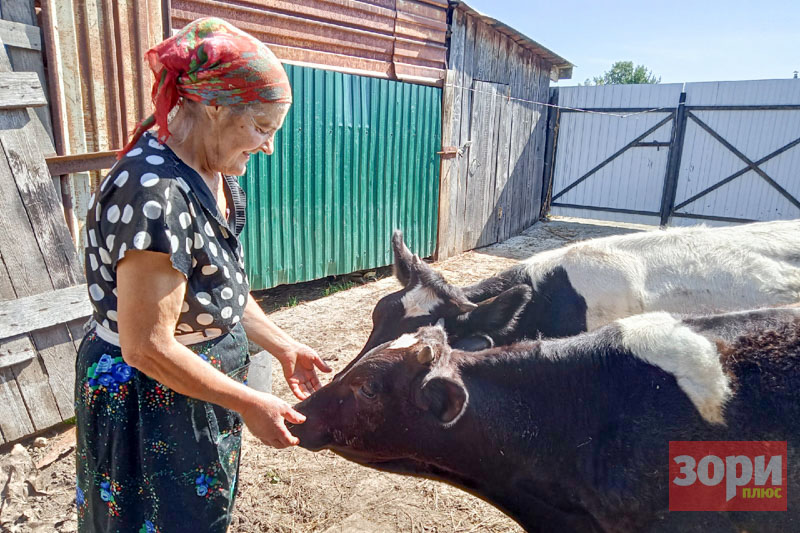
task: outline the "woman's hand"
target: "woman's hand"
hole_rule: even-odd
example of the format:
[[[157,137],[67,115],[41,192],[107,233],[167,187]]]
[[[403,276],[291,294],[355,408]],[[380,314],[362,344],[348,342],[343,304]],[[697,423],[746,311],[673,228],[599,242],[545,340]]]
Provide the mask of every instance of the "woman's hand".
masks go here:
[[[275,356],[280,362],[287,382],[292,392],[298,399],[303,400],[321,386],[316,374],[315,367],[324,372],[331,372],[331,368],[321,360],[317,353],[311,348],[295,340],[271,321],[265,314],[254,298],[250,295],[243,315],[242,322],[249,339]]]
[[[247,408],[241,411],[242,418],[250,431],[255,436],[264,444],[277,448],[284,448],[299,444],[299,439],[291,434],[286,427],[284,421],[286,420],[294,424],[301,424],[306,420],[305,416],[295,410],[286,402],[272,395],[264,393],[256,393],[254,400]]]
[[[321,387],[315,368],[327,373],[333,371],[319,356],[312,348],[300,343],[292,343],[284,353],[277,357],[281,364],[285,378],[292,392],[298,399],[303,400]]]

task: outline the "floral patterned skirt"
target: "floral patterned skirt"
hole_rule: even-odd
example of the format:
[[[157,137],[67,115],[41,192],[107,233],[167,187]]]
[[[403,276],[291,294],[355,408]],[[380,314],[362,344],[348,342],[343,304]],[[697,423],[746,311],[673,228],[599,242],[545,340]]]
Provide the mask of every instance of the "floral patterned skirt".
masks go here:
[[[238,414],[219,406],[180,395],[123,362],[120,348],[100,339],[92,328],[83,339],[76,362],[77,479],[76,498],[79,531],[126,533],[225,532],[230,522],[236,492],[241,443],[242,420]],[[188,347],[214,367],[241,382],[245,381],[249,359],[247,339],[242,326],[238,324],[228,335]]]

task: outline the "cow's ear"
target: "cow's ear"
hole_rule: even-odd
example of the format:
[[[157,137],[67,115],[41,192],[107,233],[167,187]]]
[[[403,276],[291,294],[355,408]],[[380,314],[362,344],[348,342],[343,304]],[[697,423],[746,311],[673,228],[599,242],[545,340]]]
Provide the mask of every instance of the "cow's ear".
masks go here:
[[[417,402],[420,408],[426,410],[438,419],[440,423],[446,426],[451,426],[462,416],[466,408],[468,400],[468,394],[463,384],[450,378],[437,376],[426,381],[417,396]]]
[[[441,359],[443,354],[448,348],[445,347],[447,340],[445,331],[434,327],[430,327],[425,330],[431,335],[434,329],[440,333],[441,337],[437,338],[429,337],[424,339],[411,349],[414,354],[417,362],[426,366],[433,366]]]
[[[467,313],[473,311],[479,307],[478,305],[470,301],[463,294],[459,294],[451,297],[451,303],[457,307],[461,313]]]
[[[418,362],[423,365],[430,366],[433,362],[435,357],[432,346],[428,345],[424,345],[417,353],[416,357]]]
[[[413,271],[418,277],[423,286],[431,289],[438,295],[450,303],[459,313],[465,313],[474,310],[477,306],[468,299],[461,289],[448,283],[443,276],[421,260],[418,256],[414,256],[412,266]]]
[[[399,230],[395,230],[392,237],[392,244],[394,255],[394,268],[393,266],[394,275],[403,286],[408,286],[412,278],[414,260],[414,256],[404,243],[403,238],[403,233]]]
[[[514,287],[505,291],[496,297],[480,305],[469,314],[467,321],[472,331],[490,333],[508,329],[514,326],[519,316],[532,297],[532,290],[530,286],[523,284]]]

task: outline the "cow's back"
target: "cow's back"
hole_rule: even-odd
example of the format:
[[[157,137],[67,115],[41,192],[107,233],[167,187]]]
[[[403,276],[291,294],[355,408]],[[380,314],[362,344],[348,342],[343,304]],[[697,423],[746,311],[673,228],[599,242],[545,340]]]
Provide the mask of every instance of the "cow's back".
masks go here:
[[[677,313],[712,313],[800,302],[800,220],[759,223],[721,228],[692,227],[661,230],[589,240],[538,254],[523,262],[534,286],[554,269],[563,268],[576,292],[585,299],[587,308],[587,329],[591,330],[619,318],[643,312],[662,311]]]

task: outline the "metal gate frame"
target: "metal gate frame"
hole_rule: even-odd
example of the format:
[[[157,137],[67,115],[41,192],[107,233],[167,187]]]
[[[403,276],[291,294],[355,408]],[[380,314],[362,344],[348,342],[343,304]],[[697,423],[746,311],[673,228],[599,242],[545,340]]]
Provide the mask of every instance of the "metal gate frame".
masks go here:
[[[635,113],[642,112],[670,112],[667,116],[618,150],[613,154],[561,190],[553,194],[550,202],[550,206],[558,207],[573,208],[641,215],[654,216],[663,216],[661,212],[634,210],[621,208],[590,206],[562,203],[556,200],[587,179],[630,149],[641,147],[668,147],[670,151],[668,156],[667,173],[669,174],[673,152],[671,148],[675,145],[676,127],[677,120],[674,122],[670,142],[643,142],[642,140],[668,123],[675,120],[677,113],[676,108],[664,107],[658,109],[648,108],[596,108],[574,109],[559,109],[560,113],[589,112]],[[551,157],[552,163],[550,170],[550,174],[547,178],[551,187],[555,169],[555,152]],[[557,144],[557,134],[554,144]]]
[[[800,110],[800,105],[705,105],[689,106],[685,105],[687,93],[682,90],[677,107],[645,108],[597,108],[567,109],[551,107],[549,112],[555,116],[555,126],[551,127],[553,142],[548,141],[548,149],[545,181],[547,190],[551,191],[552,197],[544,196],[546,204],[541,213],[549,212],[550,206],[660,217],[660,226],[666,226],[671,217],[676,217],[725,222],[753,222],[753,219],[704,215],[680,212],[680,210],[706,195],[752,170],[796,207],[800,208],[800,199],[794,197],[764,171],[760,166],[799,144],[799,137],[754,162],[720,134],[696,115],[695,111]],[[635,113],[642,112],[670,112],[668,116],[631,141],[560,191],[552,191],[555,169],[555,158],[558,141],[558,128],[561,114],[577,112]],[[663,186],[660,212],[562,203],[556,200],[630,149],[638,147],[667,147],[669,151]],[[694,122],[744,163],[744,167],[676,205],[675,204],[686,130],[689,119]],[[646,137],[673,120],[670,142],[641,142]],[[552,101],[557,102],[558,93],[556,88]]]
[[[684,119],[681,127],[680,142],[676,143],[677,161],[673,177],[668,173],[665,188],[665,204],[662,208],[662,219],[661,224],[665,225],[670,216],[728,222],[755,222],[751,219],[703,215],[678,212],[683,208],[724,185],[752,170],[796,207],[800,208],[800,200],[794,197],[764,171],[761,166],[775,157],[800,144],[800,137],[775,150],[756,161],[752,161],[731,143],[696,115],[693,111],[745,111],[768,110],[800,110],[800,105],[730,105],[716,106],[701,105],[697,106],[682,106],[685,116],[690,119],[741,160],[746,166],[678,204],[674,205],[678,182],[678,173],[681,155],[683,151],[683,139],[688,121]],[[684,101],[686,92],[681,97]]]

